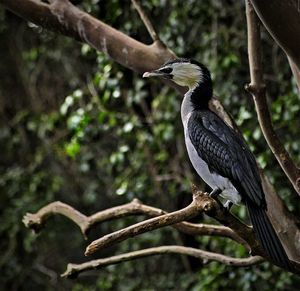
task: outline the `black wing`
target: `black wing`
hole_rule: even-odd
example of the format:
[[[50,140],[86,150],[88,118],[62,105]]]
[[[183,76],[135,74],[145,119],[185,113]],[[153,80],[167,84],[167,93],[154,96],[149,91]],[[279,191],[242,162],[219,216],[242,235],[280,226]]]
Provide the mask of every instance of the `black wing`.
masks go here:
[[[256,162],[254,157],[243,140],[228,126],[217,115],[210,111],[204,111],[194,111],[190,117],[188,123],[188,130],[190,139],[198,154],[208,165],[211,170],[229,179],[239,192],[244,200],[246,200],[264,208],[266,207],[266,203]]]

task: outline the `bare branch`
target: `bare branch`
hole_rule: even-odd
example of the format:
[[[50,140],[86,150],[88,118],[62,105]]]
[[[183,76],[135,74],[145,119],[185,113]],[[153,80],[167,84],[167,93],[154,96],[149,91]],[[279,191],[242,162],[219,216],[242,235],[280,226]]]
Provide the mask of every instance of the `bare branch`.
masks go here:
[[[43,228],[45,223],[48,218],[54,215],[59,214],[67,217],[80,227],[81,231],[85,237],[86,231],[90,226],[89,218],[72,207],[66,204],[58,201],[51,203],[40,209],[36,214],[28,213],[23,217],[23,222],[27,228],[30,228],[36,232],[39,232]]]
[[[159,216],[168,213],[160,209],[146,205],[137,199],[133,199],[130,203],[125,204],[104,210],[96,213],[90,216],[86,216],[67,204],[57,201],[49,204],[42,208],[36,214],[27,213],[22,220],[26,227],[33,229],[36,232],[40,231],[43,227],[47,219],[54,215],[59,214],[64,216],[70,219],[79,226],[83,235],[87,240],[87,235],[90,229],[97,224],[110,220],[120,218],[126,216],[143,214],[152,217]],[[224,226],[218,225],[204,224],[202,223],[198,224],[186,222],[180,222],[180,223],[173,225],[178,231],[191,235],[200,235],[221,236],[230,238],[244,245],[249,248],[248,244],[229,228]]]
[[[101,238],[94,241],[87,247],[85,255],[90,255],[99,250],[125,240],[131,237],[166,226],[170,225],[195,217],[200,213],[203,212],[221,222],[222,224],[227,225],[235,231],[243,240],[247,242],[250,247],[253,254],[264,255],[263,251],[259,245],[253,233],[252,228],[244,224],[226,210],[222,206],[209,196],[194,188],[193,191],[193,200],[191,204],[183,209],[144,221],[106,235]]]
[[[248,33],[248,52],[251,82],[246,88],[253,96],[259,123],[265,138],[274,155],[295,189],[300,196],[300,169],[296,166],[277,135],[273,127],[271,118],[267,102],[265,84],[263,78],[260,41],[260,26],[259,21],[251,4],[250,0],[246,0],[246,10]]]
[[[139,0],[132,0],[133,5],[137,11],[140,16],[140,17],[144,24],[151,37],[154,42],[158,41],[161,42],[161,41],[152,24],[150,20],[143,9],[141,5]]]
[[[191,256],[202,260],[206,263],[213,261],[217,261],[222,263],[226,265],[240,267],[246,267],[258,264],[264,261],[263,257],[255,256],[244,258],[234,258],[221,254],[215,253],[193,248],[173,245],[163,246],[145,249],[123,254],[105,258],[90,261],[85,263],[79,264],[68,264],[67,269],[62,275],[62,277],[74,278],[79,274],[86,271],[95,269],[99,269],[108,265],[117,264],[126,261],[134,260],[134,259],[156,255],[167,254],[171,253]]]
[[[85,255],[88,256],[101,249],[112,245],[125,240],[125,239],[165,226],[174,224],[184,220],[190,219],[198,215],[206,208],[211,207],[208,200],[204,201],[200,199],[199,195],[194,195],[192,203],[186,207],[177,211],[153,218],[147,220],[130,226],[115,232],[106,235],[101,238],[94,241],[86,248]]]

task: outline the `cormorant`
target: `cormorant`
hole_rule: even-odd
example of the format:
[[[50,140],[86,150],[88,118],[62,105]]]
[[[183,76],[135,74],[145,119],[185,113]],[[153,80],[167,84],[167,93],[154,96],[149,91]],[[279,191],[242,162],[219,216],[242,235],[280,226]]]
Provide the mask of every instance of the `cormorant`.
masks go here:
[[[166,63],[158,69],[153,71],[144,73],[143,77],[160,77],[169,79],[181,86],[186,86],[190,89],[184,96],[181,108],[181,116],[184,129],[185,142],[190,161],[200,177],[212,188],[211,196],[215,198],[219,195],[228,200],[225,205],[228,210],[234,204],[244,203],[247,207],[254,231],[263,248],[270,259],[277,265],[290,269],[290,262],[286,253],[267,215],[267,205],[261,182],[259,173],[255,158],[242,138],[217,115],[209,109],[209,102],[213,95],[213,91],[212,82],[209,70],[202,64],[194,60],[186,59],[176,59]]]

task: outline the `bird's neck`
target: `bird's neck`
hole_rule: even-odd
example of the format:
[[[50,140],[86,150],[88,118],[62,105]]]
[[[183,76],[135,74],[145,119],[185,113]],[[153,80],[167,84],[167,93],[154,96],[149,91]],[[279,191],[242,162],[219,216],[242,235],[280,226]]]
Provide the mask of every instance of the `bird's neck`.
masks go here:
[[[207,81],[200,84],[199,84],[193,88],[189,89],[189,91],[185,94],[181,107],[181,115],[183,123],[188,118],[190,114],[191,113],[196,110],[208,110],[208,108],[209,102],[212,97],[212,86],[211,81]]]

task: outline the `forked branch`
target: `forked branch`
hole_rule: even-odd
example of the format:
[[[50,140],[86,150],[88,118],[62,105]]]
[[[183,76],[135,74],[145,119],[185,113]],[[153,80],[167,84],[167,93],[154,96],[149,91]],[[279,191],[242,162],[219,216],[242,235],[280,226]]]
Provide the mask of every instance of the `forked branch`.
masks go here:
[[[253,233],[252,228],[246,225],[232,215],[221,205],[204,193],[194,188],[193,191],[193,200],[191,204],[183,209],[144,221],[106,235],[92,242],[86,249],[85,255],[90,255],[99,250],[143,233],[166,226],[175,224],[182,221],[195,217],[201,213],[204,213],[214,218],[223,224],[228,226],[242,238],[250,247],[253,254],[260,255],[265,255],[258,243]]]
[[[86,240],[87,239],[87,235],[91,228],[103,222],[131,215],[144,215],[152,217],[160,216],[167,213],[161,209],[146,205],[137,199],[134,199],[130,202],[125,204],[100,211],[90,216],[87,216],[70,206],[64,203],[57,201],[49,204],[42,208],[36,213],[27,213],[22,220],[26,227],[30,228],[36,232],[40,231],[44,226],[47,220],[54,215],[62,215],[73,221],[80,229]],[[191,235],[199,235],[220,236],[230,238],[239,243],[244,244],[246,248],[250,248],[247,243],[233,231],[229,228],[221,225],[216,225],[201,223],[192,223],[183,221],[172,226],[183,233]]]

